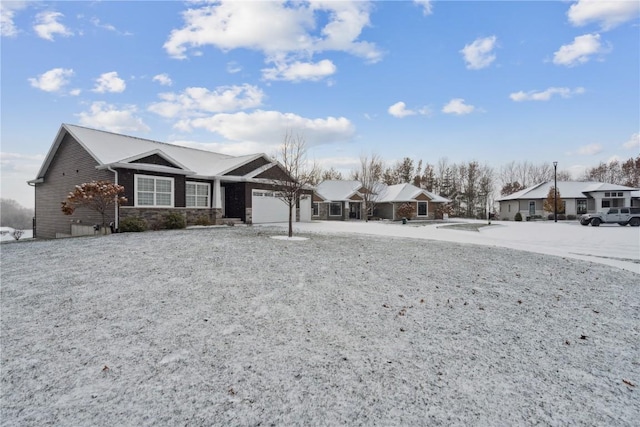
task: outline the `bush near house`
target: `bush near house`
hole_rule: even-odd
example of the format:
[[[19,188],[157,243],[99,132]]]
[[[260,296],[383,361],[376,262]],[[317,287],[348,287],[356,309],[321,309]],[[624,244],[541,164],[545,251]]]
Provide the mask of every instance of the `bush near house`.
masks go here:
[[[179,213],[175,212],[171,212],[164,216],[164,228],[169,229],[182,229],[186,227],[186,221],[183,215]]]
[[[397,214],[402,218],[412,219],[415,215],[415,208],[412,204],[408,203],[403,203],[397,210]]]
[[[146,231],[148,227],[147,222],[143,218],[135,217],[128,217],[121,220],[119,224],[119,232],[141,232]]]
[[[520,212],[517,212],[514,217],[514,221],[522,221],[522,216]]]

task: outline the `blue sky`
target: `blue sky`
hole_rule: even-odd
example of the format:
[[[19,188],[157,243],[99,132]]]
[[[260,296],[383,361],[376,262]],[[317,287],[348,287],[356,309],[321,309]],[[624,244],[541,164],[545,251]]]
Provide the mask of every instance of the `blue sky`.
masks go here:
[[[274,153],[288,129],[306,138],[310,156],[325,168],[333,167],[346,173],[355,167],[361,154],[377,153],[390,164],[406,156],[433,164],[443,157],[454,163],[475,160],[498,168],[511,161],[537,163],[559,161],[559,168],[580,175],[584,168],[617,158],[624,159],[640,154],[640,3],[636,1],[471,1],[305,2],[113,1],[1,2],[1,137],[2,197],[14,199],[26,206],[33,207],[33,191],[25,182],[34,178],[62,122],[232,154]]]

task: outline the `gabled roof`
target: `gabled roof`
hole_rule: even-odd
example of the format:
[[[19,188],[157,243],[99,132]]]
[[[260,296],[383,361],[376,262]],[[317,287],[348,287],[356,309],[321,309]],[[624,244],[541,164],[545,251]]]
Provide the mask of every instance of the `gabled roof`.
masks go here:
[[[348,201],[361,190],[365,189],[359,181],[351,180],[350,181],[344,180],[326,180],[316,186],[316,194],[326,201]]]
[[[116,167],[121,168],[130,168],[188,175],[202,177],[212,177],[219,176],[263,156],[271,163],[271,159],[263,153],[241,156],[233,156],[135,137],[63,123],[48,154],[34,182],[38,181],[44,177],[58,148],[67,134],[71,135],[96,161],[100,168]],[[152,155],[158,155],[176,167],[136,163],[135,161]]]
[[[387,185],[381,185],[380,195],[376,199],[376,203],[399,202],[414,202],[419,195],[423,194],[427,196],[431,202],[442,203],[448,203],[450,200],[435,194],[409,183],[403,183],[405,184]]]
[[[563,181],[558,181],[557,186],[561,198],[582,198],[586,197],[591,193],[609,191],[632,191],[637,189],[620,185],[599,182]],[[502,201],[526,199],[528,200],[537,199],[546,199],[550,188],[554,185],[554,181],[547,181],[498,199],[497,201]]]

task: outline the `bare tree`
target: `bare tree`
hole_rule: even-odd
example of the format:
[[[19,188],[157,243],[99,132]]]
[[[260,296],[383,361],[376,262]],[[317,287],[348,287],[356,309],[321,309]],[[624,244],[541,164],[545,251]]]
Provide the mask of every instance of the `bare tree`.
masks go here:
[[[367,221],[369,216],[373,214],[376,202],[377,201],[384,186],[382,182],[383,176],[384,165],[379,155],[372,153],[370,157],[363,155],[360,156],[360,170],[354,172],[354,174],[366,190],[363,193],[363,200],[365,204],[365,210],[367,217]]]
[[[308,188],[317,174],[317,168],[316,164],[309,165],[307,161],[307,155],[306,142],[303,136],[287,131],[277,157],[280,166],[287,175],[281,179],[274,180],[274,184],[278,187],[278,197],[287,205],[289,212],[288,238],[293,236],[293,212],[304,189]]]

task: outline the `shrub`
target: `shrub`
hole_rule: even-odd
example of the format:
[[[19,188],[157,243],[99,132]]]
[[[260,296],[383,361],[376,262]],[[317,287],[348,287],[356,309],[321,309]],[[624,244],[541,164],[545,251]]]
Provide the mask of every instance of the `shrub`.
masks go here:
[[[575,215],[570,214],[568,215],[567,216],[567,220],[576,220],[577,218],[577,216]]]
[[[409,203],[404,203],[397,209],[397,213],[401,218],[405,218],[410,219],[414,217],[415,212],[415,208],[413,204]]]
[[[121,220],[119,224],[119,232],[142,232],[147,230],[147,222],[143,218],[137,217],[128,217]]]
[[[177,212],[172,212],[164,215],[164,227],[167,229],[181,229],[186,227],[186,223],[185,219],[183,215]]]
[[[557,217],[558,220],[566,220],[567,218],[565,214],[558,214]]]
[[[520,212],[517,212],[514,217],[514,221],[522,221],[522,216]]]
[[[204,215],[202,215],[197,218],[196,219],[194,223],[195,225],[206,226],[212,225],[212,224],[208,216]]]

